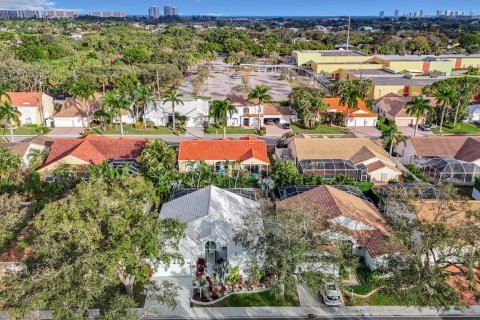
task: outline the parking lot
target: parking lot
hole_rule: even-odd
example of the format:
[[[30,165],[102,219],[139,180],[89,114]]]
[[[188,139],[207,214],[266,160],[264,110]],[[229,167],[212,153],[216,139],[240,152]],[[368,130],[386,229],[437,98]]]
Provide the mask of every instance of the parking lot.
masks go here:
[[[225,99],[227,95],[231,94],[233,92],[242,92],[243,90],[242,79],[234,79],[230,76],[234,73],[218,73],[212,72],[210,76],[206,80],[203,85],[199,93],[200,96],[210,97],[213,99]]]

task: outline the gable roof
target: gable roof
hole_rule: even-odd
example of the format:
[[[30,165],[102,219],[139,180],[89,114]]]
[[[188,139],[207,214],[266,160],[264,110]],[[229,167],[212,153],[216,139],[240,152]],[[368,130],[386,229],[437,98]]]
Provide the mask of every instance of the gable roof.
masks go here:
[[[313,223],[321,226],[327,223],[336,223],[346,227],[347,233],[356,238],[360,245],[366,245],[372,257],[376,257],[385,254],[388,250],[386,246],[382,246],[384,238],[389,235],[389,229],[384,219],[372,203],[331,186],[323,185],[292,197],[277,202],[277,208],[282,209],[299,209],[309,214],[320,213],[324,213],[324,216],[320,215]],[[340,220],[349,221],[346,226]],[[366,226],[361,228],[360,224]]]
[[[270,163],[269,159],[267,155],[266,142],[255,137],[245,137],[238,140],[231,140],[227,139],[215,140],[185,140],[180,142],[178,161],[199,160],[240,160],[242,161],[254,158],[268,164]]]
[[[8,92],[11,102],[14,107],[37,107],[40,99],[44,93],[42,92]],[[7,98],[4,95],[3,99]]]
[[[120,158],[136,158],[144,148],[148,139],[115,138],[93,135],[89,135],[83,138],[73,139],[56,139],[53,144],[44,165],[38,169],[43,168],[64,158],[70,155],[87,162],[96,165],[105,160],[110,160]]]
[[[417,157],[424,157],[449,156],[456,158],[458,156],[471,159],[476,151],[470,155],[468,150],[478,142],[480,142],[480,137],[456,136],[418,136],[409,138],[414,147]],[[471,138],[467,146],[463,145]],[[463,159],[459,158],[457,159],[461,160]]]
[[[87,117],[87,107],[89,107],[92,115],[95,110],[100,109],[101,105],[100,100],[102,96],[96,92],[94,99],[92,99],[87,102],[81,99],[74,99],[70,97],[67,97],[64,102],[60,110],[52,116],[54,117]]]
[[[46,136],[38,135],[33,138],[29,139],[29,140],[16,143],[13,143],[6,145],[7,149],[17,154],[21,157],[25,156],[25,154],[28,150],[31,145],[37,145],[46,147],[50,148],[53,145],[54,139]]]
[[[243,93],[234,93],[226,96],[230,99],[232,105],[236,107],[251,107],[258,106],[256,99],[252,101],[248,100],[248,95]],[[263,109],[263,115],[291,115],[292,113],[289,106],[282,106],[271,103],[266,102],[262,103]]]
[[[356,164],[376,157],[386,162],[393,164],[393,160],[389,159],[382,147],[374,139],[364,138],[309,138],[305,138],[297,136],[290,141],[294,144],[294,153],[298,160],[338,159],[347,160],[351,160]]]
[[[327,105],[329,112],[340,112],[345,117],[347,116],[347,112],[348,104],[343,105],[342,106],[340,102],[341,98],[322,98],[323,102]],[[365,103],[362,99],[357,98],[357,102],[358,104],[357,108],[350,108],[350,117],[377,117],[377,115],[369,111]]]
[[[406,104],[412,100],[412,96],[399,96],[393,93],[390,93],[380,98],[373,103],[383,110],[393,118],[398,117],[415,117],[407,114]],[[437,104],[437,100],[432,97],[426,97],[430,102],[433,107]]]

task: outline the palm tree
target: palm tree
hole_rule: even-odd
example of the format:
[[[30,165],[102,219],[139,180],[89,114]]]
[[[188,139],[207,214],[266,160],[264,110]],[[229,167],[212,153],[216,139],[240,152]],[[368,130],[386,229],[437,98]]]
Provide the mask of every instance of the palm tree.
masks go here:
[[[394,125],[392,126],[388,126],[390,127],[386,130],[382,132],[382,136],[383,142],[385,147],[389,147],[389,152],[390,158],[392,155],[394,146],[401,142],[405,143],[406,139],[398,130],[396,126]]]
[[[357,108],[358,106],[358,101],[361,97],[361,94],[357,86],[352,83],[348,84],[341,94],[340,103],[343,107],[346,103],[347,107],[347,111],[345,125],[347,127],[349,122],[350,114],[350,109],[353,108]]]
[[[258,85],[249,93],[248,98],[249,101],[256,99],[258,100],[258,129],[261,130],[261,123],[260,119],[261,115],[261,105],[263,102],[267,102],[273,99],[272,98],[267,92],[271,89],[263,85]]]
[[[443,134],[443,124],[446,111],[447,108],[453,106],[456,100],[457,99],[455,90],[450,86],[443,86],[437,89],[434,96],[438,99],[437,100],[438,104],[442,107],[442,110],[440,124],[440,134]]]
[[[145,119],[147,106],[151,103],[156,104],[154,93],[146,86],[145,85],[137,84],[137,85],[133,91],[133,100],[135,104],[137,115],[138,111],[137,104],[140,105],[143,113],[143,119],[144,127],[146,130],[146,117]]]
[[[49,153],[49,149],[32,149],[27,156],[30,162],[30,167],[34,170],[40,166],[44,161],[47,157]]]
[[[20,118],[21,114],[16,107],[15,107],[8,101],[7,101],[0,105],[0,121],[3,121],[5,126],[8,124],[10,130],[11,142],[14,142],[13,128],[12,123],[17,123],[15,124],[20,125]]]
[[[175,106],[184,104],[183,99],[182,101],[183,94],[179,94],[176,90],[171,90],[162,95],[163,103],[167,103],[168,102],[171,104],[172,112],[173,127],[173,131],[176,131],[175,107]]]
[[[102,107],[99,109],[95,111],[93,115],[95,120],[99,121],[104,132],[107,128],[112,122],[113,115],[111,111],[107,109],[103,102]]]
[[[120,132],[122,139],[124,136],[122,117],[122,111],[125,110],[130,111],[129,107],[130,103],[128,99],[117,90],[113,90],[111,91],[107,91],[104,96],[101,103],[105,106],[110,107],[110,111],[112,115],[118,117],[120,124]]]
[[[75,103],[77,99],[83,100],[86,106],[87,110],[87,118],[88,128],[90,128],[90,115],[91,113],[89,101],[90,99],[94,99],[94,95],[97,90],[96,85],[91,81],[85,78],[81,78],[73,83],[71,90],[71,93]]]
[[[414,136],[416,136],[418,128],[420,118],[424,116],[428,113],[433,112],[434,110],[430,103],[430,100],[426,99],[422,96],[417,96],[412,98],[412,100],[406,103],[406,110],[407,114],[408,114],[415,117],[416,119],[415,129],[414,132]]]
[[[215,124],[223,124],[223,138],[226,139],[226,129],[228,121],[228,117],[232,117],[233,114],[237,112],[236,108],[230,104],[230,100],[228,98],[223,100],[215,100],[211,102],[210,110],[209,115],[215,119]]]

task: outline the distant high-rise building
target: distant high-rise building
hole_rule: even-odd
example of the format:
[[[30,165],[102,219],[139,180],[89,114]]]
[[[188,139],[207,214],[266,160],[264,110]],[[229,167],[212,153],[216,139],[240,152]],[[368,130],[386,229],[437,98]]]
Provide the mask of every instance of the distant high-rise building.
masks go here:
[[[470,12],[470,16],[473,17],[477,16],[476,15],[476,11],[475,10],[471,10]]]
[[[442,16],[442,10],[440,9],[438,9],[436,13],[437,18],[438,17]]]
[[[5,20],[10,19],[72,19],[78,17],[78,12],[73,10],[30,10],[0,10],[0,20],[5,19]]]
[[[175,6],[166,5],[168,6],[164,6],[164,16],[178,16],[178,8],[174,7]]]
[[[461,11],[456,10],[458,11],[455,12],[455,16],[457,17],[461,16]]]
[[[94,11],[90,11],[88,15],[92,17],[105,18],[123,18],[126,16],[124,12],[106,12],[100,11],[98,12]]]
[[[453,13],[449,10],[445,10],[445,15],[446,17],[450,17],[452,14]]]
[[[419,15],[419,17],[423,17],[424,15],[424,14],[423,10],[420,10]]]
[[[399,12],[399,11],[397,8],[394,12],[394,18],[398,18]]]
[[[380,19],[382,19],[384,18],[384,11],[380,11],[380,15],[379,13]]]
[[[148,11],[149,18],[154,19],[159,19],[160,15],[160,8],[156,6],[153,6],[149,8]]]

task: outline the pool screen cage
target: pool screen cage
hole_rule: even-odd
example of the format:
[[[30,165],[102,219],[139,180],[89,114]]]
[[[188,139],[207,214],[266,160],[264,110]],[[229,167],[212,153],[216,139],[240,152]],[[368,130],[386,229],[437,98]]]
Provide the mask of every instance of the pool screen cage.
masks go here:
[[[365,165],[361,164],[355,165],[352,161],[348,160],[336,159],[319,159],[315,160],[302,160],[298,161],[297,166],[300,174],[308,175],[309,174],[314,174],[322,176],[327,180],[332,179],[337,175],[341,174],[347,176],[349,176],[357,181],[368,181],[368,171]]]
[[[383,185],[379,186],[378,192],[382,198],[401,198],[410,196],[419,199],[438,199],[442,196],[442,192],[438,188],[433,185],[423,182],[418,183],[399,183]]]
[[[467,162],[455,159],[455,158],[447,156],[440,156],[442,157],[422,158],[417,160],[417,164],[423,172],[437,182],[449,183],[464,184],[466,185],[473,184],[476,176],[480,176],[480,166]]]

